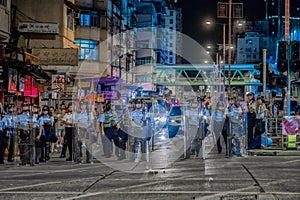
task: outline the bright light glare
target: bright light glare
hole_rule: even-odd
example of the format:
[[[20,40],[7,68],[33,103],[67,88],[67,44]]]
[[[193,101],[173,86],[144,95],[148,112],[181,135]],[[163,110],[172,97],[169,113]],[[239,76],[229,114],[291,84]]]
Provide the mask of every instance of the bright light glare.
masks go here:
[[[212,23],[210,21],[206,21],[206,24],[209,25]]]

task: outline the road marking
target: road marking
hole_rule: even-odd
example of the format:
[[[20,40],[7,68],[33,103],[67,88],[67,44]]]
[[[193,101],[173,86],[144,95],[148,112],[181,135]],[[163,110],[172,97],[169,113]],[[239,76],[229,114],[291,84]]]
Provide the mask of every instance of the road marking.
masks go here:
[[[106,191],[105,193],[109,194],[114,193],[121,190],[133,188],[147,186],[155,184],[157,184],[165,182],[166,181],[158,181],[156,182],[146,183],[130,186],[128,186],[112,190]],[[93,193],[89,193],[82,195],[68,198],[64,199],[67,200],[80,199],[83,198],[93,196],[101,194],[105,194],[102,192],[95,192]],[[121,194],[124,192],[120,192]]]
[[[87,193],[90,194],[94,195],[107,194],[209,194],[224,193],[224,191],[192,191],[188,190],[190,191],[123,191],[125,192],[118,191],[114,192],[110,191],[97,192]],[[82,192],[62,191],[5,191],[0,193],[1,194],[75,194],[73,195],[83,194],[83,193]],[[267,192],[263,194],[278,195],[289,195],[300,196],[300,192]],[[228,192],[228,194],[262,194],[259,192],[252,192],[248,191],[242,192],[244,191],[230,191],[232,192]],[[64,200],[70,199],[83,198],[84,196],[82,195],[82,196],[66,198]]]
[[[222,193],[208,196],[204,197],[201,197],[201,200],[204,200],[213,198],[226,195],[230,194],[234,192],[240,192],[244,190],[247,190],[257,188],[257,186],[249,186],[247,187],[241,188],[230,191],[223,191]],[[278,180],[280,181],[276,181],[265,183],[267,184],[262,184],[262,186],[268,186],[274,184],[282,183],[291,181],[289,180]],[[266,193],[262,193],[265,194],[275,194],[275,192],[264,192]],[[256,194],[258,194],[261,192],[256,192]]]
[[[283,163],[291,163],[300,162],[300,160],[294,160],[285,162]]]
[[[34,171],[31,172],[33,173],[20,175],[14,175],[8,177],[13,178],[26,177],[31,176],[42,175],[46,174],[59,173],[68,172],[72,172],[80,170],[84,170],[96,168],[99,168],[99,166],[89,166],[91,167],[78,168],[74,169],[70,169],[56,170],[51,171],[47,172],[42,172],[38,173]],[[16,171],[11,171],[14,172]],[[7,173],[6,171],[5,173]]]
[[[0,192],[12,190],[21,189],[34,187],[47,185],[56,184],[61,184],[62,182],[63,181],[60,181],[56,182],[49,182],[36,184],[23,186],[12,187],[10,188],[0,189]]]

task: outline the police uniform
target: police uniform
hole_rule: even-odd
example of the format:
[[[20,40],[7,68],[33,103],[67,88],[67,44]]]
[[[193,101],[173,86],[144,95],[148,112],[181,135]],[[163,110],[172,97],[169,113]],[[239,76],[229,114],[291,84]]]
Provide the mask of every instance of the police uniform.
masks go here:
[[[258,149],[262,148],[261,147],[261,136],[265,131],[265,115],[267,110],[266,106],[263,101],[263,99],[260,95],[258,98],[257,96],[257,100],[261,99],[262,103],[260,105],[257,101],[256,110],[256,124],[254,138],[254,143],[253,148]]]
[[[21,164],[23,165],[28,164],[33,164],[33,162],[31,162],[33,158],[33,146],[34,146],[33,142],[33,138],[32,133],[30,129],[30,126],[32,122],[32,119],[29,113],[29,109],[27,104],[23,104],[23,108],[26,107],[28,112],[25,112],[25,110],[23,110],[23,113],[19,115],[17,115],[16,119],[19,131],[19,135],[20,139],[19,143],[20,155]]]
[[[200,142],[201,144],[200,137],[200,131],[198,131],[199,125],[200,115],[199,108],[197,107],[192,107],[188,110],[187,114],[188,130],[185,134],[187,143],[187,147],[186,157],[189,158],[190,156],[190,151],[194,154],[198,155],[201,147]]]
[[[64,116],[62,120],[64,122],[65,126],[65,137],[64,137],[67,143],[68,150],[69,152],[69,158],[67,158],[67,161],[72,161],[73,159],[73,143],[74,135],[75,129],[74,131],[75,114],[73,114],[73,112],[68,111]]]
[[[53,127],[54,119],[53,117],[49,115],[49,110],[47,115],[43,113],[40,117],[39,120],[40,129],[42,129],[42,137],[40,138],[41,140],[41,157],[40,161],[43,162],[50,159],[51,137],[51,132]],[[43,107],[43,112],[47,110],[45,109],[49,109],[48,107]]]
[[[75,114],[75,119],[77,127],[77,131],[76,135],[77,137],[76,142],[77,140],[77,146],[75,147],[76,151],[75,160],[78,162],[92,162],[92,144],[91,139],[92,135],[91,131],[93,130],[87,130],[91,128],[93,124],[94,118],[92,113],[87,111],[88,110],[83,111],[81,110],[80,112]],[[84,156],[82,151],[82,147],[86,147],[86,160],[82,160],[83,155]],[[85,104],[86,106],[88,102],[81,102],[81,105]],[[87,145],[86,143],[87,140]]]
[[[12,113],[7,113],[3,118],[4,125],[5,127],[4,131],[9,139],[9,146],[8,162],[13,162],[14,150],[14,146],[16,139],[15,131],[16,125],[16,116]],[[13,109],[13,105],[9,105],[8,108],[9,109]]]
[[[242,135],[242,114],[241,116],[242,111],[241,107],[235,104],[229,106],[228,113],[230,118],[231,124],[232,142],[232,150],[233,154],[237,156],[241,156],[240,143],[240,138]]]
[[[134,162],[138,162],[138,156],[139,148],[139,144],[141,144],[142,158],[142,160],[149,162],[149,154],[148,150],[149,146],[149,137],[147,134],[147,125],[146,121],[147,113],[141,108],[137,108],[131,112],[130,117],[131,118],[133,123],[132,124],[133,128],[129,133],[129,134],[134,136]]]
[[[212,115],[212,119],[213,125],[212,124],[213,131],[217,140],[217,144],[218,152],[221,153],[222,149],[221,142],[220,144],[221,131],[223,135],[223,133],[222,130],[224,125],[225,119],[225,107],[222,102],[218,102],[217,105],[216,110],[214,111]],[[224,134],[223,137],[226,144],[227,138],[227,137],[225,138]],[[226,148],[227,149],[227,145]],[[227,150],[225,151],[227,152]]]
[[[121,118],[120,123],[120,127],[117,131],[119,139],[119,141],[120,155],[119,160],[125,159],[126,157],[125,153],[126,147],[126,143],[128,140],[128,135],[127,133],[129,125],[128,123],[129,119],[128,112],[125,110],[123,110],[123,112],[120,118]]]
[[[100,114],[98,121],[101,123],[104,129],[104,136],[106,137],[103,137],[103,146],[104,156],[108,158],[109,157],[112,155],[113,151],[112,140],[114,141],[115,147],[115,154],[118,158],[119,156],[119,139],[117,131],[117,127],[116,127],[119,120],[118,114],[112,111],[111,110],[110,105],[107,105],[105,110],[104,113]]]
[[[0,164],[4,164],[4,153],[7,146],[7,140],[6,133],[4,131],[4,123],[3,119],[0,119]]]
[[[33,131],[33,135],[35,139],[35,153],[34,151],[35,164],[38,164],[39,162],[39,160],[41,156],[41,141],[36,139],[39,134],[39,115],[37,111],[36,113],[32,113],[32,121],[33,125],[32,129]],[[32,106],[38,109],[36,105],[34,105]]]
[[[247,118],[248,136],[248,148],[251,149],[254,147],[254,130],[253,130],[255,126],[256,120],[256,112],[255,114],[256,108],[256,103],[254,99],[254,93],[250,92],[248,94],[247,92],[247,97],[250,96],[252,96],[251,100],[247,100],[247,106],[248,110],[247,114]]]

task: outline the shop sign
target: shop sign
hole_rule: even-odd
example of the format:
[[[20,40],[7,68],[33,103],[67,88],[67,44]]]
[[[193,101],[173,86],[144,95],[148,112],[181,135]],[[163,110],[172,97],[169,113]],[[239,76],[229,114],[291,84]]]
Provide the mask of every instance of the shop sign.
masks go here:
[[[42,23],[24,22],[20,22],[18,28],[19,32],[24,33],[32,33],[49,34],[58,34],[59,32],[59,28],[58,23]]]
[[[43,49],[32,49],[32,53],[33,55],[38,57],[39,59],[39,64],[42,65],[69,65],[76,66],[78,63],[78,49],[70,49],[66,48],[62,49],[50,49],[47,48]]]
[[[65,77],[64,75],[56,74],[57,75],[52,75],[52,84],[51,88],[52,92],[61,93],[63,93],[65,89],[64,87],[65,85]]]

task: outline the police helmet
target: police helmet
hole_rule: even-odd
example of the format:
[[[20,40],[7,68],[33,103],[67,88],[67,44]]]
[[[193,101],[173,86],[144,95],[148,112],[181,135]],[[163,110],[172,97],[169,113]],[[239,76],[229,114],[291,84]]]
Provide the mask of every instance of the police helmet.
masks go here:
[[[29,103],[25,102],[23,102],[22,105],[22,107],[28,107],[29,105]]]
[[[49,107],[46,105],[44,105],[42,109],[42,111],[48,111],[49,113]]]
[[[82,101],[81,100],[80,105],[87,105],[89,103],[86,101]]]
[[[9,104],[7,108],[9,109],[13,109],[15,107],[14,104]]]
[[[247,91],[246,96],[254,96],[254,93],[252,92],[248,92]]]
[[[39,107],[35,104],[33,104],[32,106],[33,108],[37,108]]]
[[[135,104],[142,104],[142,100],[139,99],[135,101]]]

